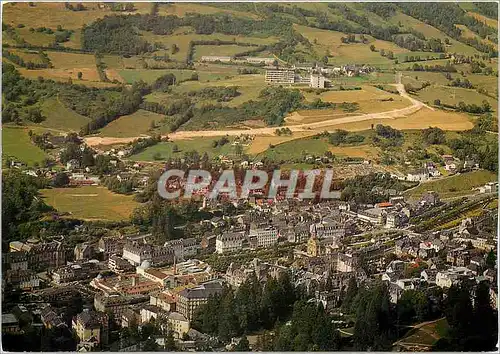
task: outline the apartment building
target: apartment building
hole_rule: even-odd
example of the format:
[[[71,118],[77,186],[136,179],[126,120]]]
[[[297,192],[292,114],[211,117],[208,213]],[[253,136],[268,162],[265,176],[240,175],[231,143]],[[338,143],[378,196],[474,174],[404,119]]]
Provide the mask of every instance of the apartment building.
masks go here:
[[[249,239],[255,238],[255,243],[257,247],[268,247],[273,245],[278,242],[279,233],[278,229],[272,226],[267,226],[269,227],[262,228],[250,229],[249,235]]]
[[[66,252],[61,242],[54,241],[46,243],[45,242],[39,243],[40,242],[35,243],[14,241],[9,244],[10,250],[12,252],[26,252],[28,268],[37,271],[41,271],[58,268],[66,263]]]
[[[238,251],[242,249],[243,241],[245,237],[242,232],[228,232],[221,235],[218,235],[216,239],[216,252],[220,254]]]
[[[178,293],[177,300],[177,311],[182,315],[189,321],[193,320],[193,315],[200,306],[207,303],[209,296],[214,296],[214,295],[222,293],[223,288],[222,283],[218,280],[212,280],[214,281],[207,282],[193,288],[188,288],[184,289]]]
[[[129,295],[121,296],[117,295],[113,296],[108,296],[104,294],[99,294],[94,297],[94,306],[97,311],[106,313],[110,312],[113,316],[116,321],[121,321],[122,315],[129,305],[132,305],[140,303],[145,303],[149,301],[149,295]]]
[[[123,249],[123,253],[122,258],[128,261],[132,264],[136,266],[141,265],[144,261],[148,261],[152,264],[158,264],[173,263],[174,259],[174,249],[171,247],[161,247],[155,246],[148,244],[144,244],[137,242],[128,242]]]
[[[289,70],[283,69],[285,70],[266,70],[265,78],[265,82],[269,83],[284,84],[291,84],[295,83],[295,74],[294,70]]]

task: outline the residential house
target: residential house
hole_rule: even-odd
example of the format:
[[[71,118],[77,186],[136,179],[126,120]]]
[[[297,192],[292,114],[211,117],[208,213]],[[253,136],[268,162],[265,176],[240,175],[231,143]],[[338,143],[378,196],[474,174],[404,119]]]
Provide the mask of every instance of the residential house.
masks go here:
[[[84,311],[75,316],[72,321],[72,328],[75,332],[79,340],[80,344],[87,343],[91,343],[96,346],[108,343],[109,327],[109,318],[107,314],[86,309]]]

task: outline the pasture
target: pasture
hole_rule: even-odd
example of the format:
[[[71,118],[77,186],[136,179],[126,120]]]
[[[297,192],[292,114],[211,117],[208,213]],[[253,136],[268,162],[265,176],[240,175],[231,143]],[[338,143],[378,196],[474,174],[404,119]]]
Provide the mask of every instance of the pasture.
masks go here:
[[[136,112],[126,116],[122,116],[106,125],[105,127],[100,130],[100,135],[107,137],[136,137],[142,135],[148,135],[154,132],[149,130],[153,121],[158,127],[166,117],[162,115],[140,109]]]
[[[451,112],[439,110],[432,111],[426,108],[424,108],[416,112],[405,117],[398,118],[378,119],[372,119],[355,122],[337,124],[329,126],[325,126],[322,130],[328,130],[343,129],[349,131],[358,131],[371,129],[371,126],[379,124],[388,125],[399,130],[416,129],[425,129],[429,127],[438,127],[444,130],[457,131],[461,131],[470,129],[474,126],[467,115],[455,112]]]
[[[28,131],[29,129],[21,127],[5,126],[2,127],[2,151],[3,159],[9,156],[26,163],[32,167],[35,162],[40,163],[43,159],[48,157],[45,152],[32,143],[28,135]]]
[[[190,13],[196,12],[206,14],[214,14],[218,13],[223,14],[230,14],[241,17],[249,17],[255,19],[260,18],[256,15],[251,13],[232,10],[222,8],[218,7],[213,7],[208,4],[190,3],[166,3],[160,5],[158,13],[162,15],[175,15],[181,17],[183,17]]]
[[[44,127],[65,131],[73,131],[78,132],[82,126],[90,122],[90,118],[80,115],[74,111],[65,107],[59,100],[57,97],[53,97],[43,102],[41,106],[42,112],[47,119],[39,124]]]
[[[498,104],[498,101],[490,97],[480,94],[475,90],[456,87],[442,86],[430,86],[418,92],[417,96],[419,100],[432,104],[435,99],[440,99],[442,104],[443,103],[456,106],[460,102],[464,102],[467,104],[475,104],[480,106],[485,99],[492,107],[495,111]]]
[[[464,55],[468,55],[481,54],[476,49],[453,39],[434,27],[418,20],[418,19],[408,16],[402,13],[398,12],[396,15],[390,18],[390,22],[395,25],[402,24],[407,28],[412,28],[424,34],[426,38],[438,38],[444,41],[447,37],[450,41],[450,45],[446,47],[446,51],[452,53],[460,53]]]
[[[10,52],[18,56],[24,60],[26,62],[30,62],[38,64],[43,63],[42,59],[40,55],[37,51],[33,50],[23,49],[10,49]]]
[[[178,61],[186,61],[188,48],[191,41],[202,41],[200,40],[211,41],[217,40],[224,41],[232,41],[260,45],[264,45],[277,42],[279,39],[275,37],[262,37],[244,36],[238,35],[236,36],[219,33],[209,34],[196,34],[191,27],[180,27],[174,31],[171,35],[166,36],[162,35],[157,35],[150,32],[141,31],[141,34],[145,40],[151,43],[160,43],[164,45],[166,49],[159,52],[162,55],[166,54],[172,59]],[[252,49],[252,47],[244,47],[231,51],[231,46],[222,45],[220,46],[214,46],[217,51],[213,54],[202,54],[204,49],[198,50],[199,46],[195,46],[195,53],[197,61],[203,55],[225,55],[229,56]],[[177,53],[172,53],[170,49],[174,43],[178,48]]]
[[[95,69],[96,64],[95,60],[95,56],[92,54],[75,53],[63,52],[47,51],[47,55],[48,55],[55,69],[65,69],[86,68],[90,68]]]
[[[472,17],[473,17],[491,27],[497,29],[498,27],[498,21],[494,19],[490,18],[480,14],[473,11],[468,11],[467,14]]]
[[[97,70],[94,68],[57,69],[42,69],[30,70],[23,68],[18,68],[18,70],[22,76],[33,79],[37,79],[38,77],[42,77],[46,79],[51,79],[56,81],[65,82],[71,80],[73,84],[80,84],[92,87],[105,87],[116,86],[116,84],[109,82],[103,82],[99,81],[99,76]],[[78,72],[82,72],[82,80],[78,80]]]
[[[69,217],[85,220],[97,220],[116,221],[127,220],[130,216],[135,207],[140,204],[135,202],[132,195],[123,195],[110,192],[107,188],[99,186],[83,186],[72,188],[54,188],[41,190],[41,193],[46,203],[61,212],[65,212],[69,213]]]
[[[362,64],[369,63],[373,65],[382,64],[388,65],[393,61],[381,56],[378,50],[383,49],[386,51],[390,50],[396,53],[401,53],[408,52],[407,50],[399,47],[392,43],[374,39],[374,38],[365,34],[368,44],[358,43],[352,43],[346,44],[342,43],[341,38],[347,36],[341,32],[317,29],[310,27],[298,25],[294,25],[295,29],[299,32],[311,42],[314,50],[320,57],[329,52],[329,64],[344,64],[348,62],[354,64]],[[375,45],[377,51],[372,52],[370,49],[371,44]],[[359,40],[359,35],[356,39]]]
[[[46,27],[54,29],[59,25],[63,25],[67,29],[72,29],[78,32],[83,25],[94,21],[107,15],[117,14],[107,8],[99,8],[98,3],[92,3],[88,2],[84,3],[86,11],[73,11],[66,9],[63,2],[45,2],[42,4],[34,3],[32,7],[28,2],[12,2],[7,4],[3,4],[3,21],[14,26],[18,24],[24,24],[28,27],[38,28],[39,27]],[[134,3],[136,10],[134,13],[149,13],[151,5],[148,3]]]
[[[458,197],[464,195],[472,194],[476,193],[473,189],[481,186],[489,182],[496,181],[498,176],[492,172],[484,170],[480,170],[478,171],[468,172],[440,179],[422,183],[417,187],[408,191],[406,194],[411,197],[416,198],[420,197],[425,193],[430,190],[437,192],[441,198],[445,198]]]
[[[258,157],[265,157],[271,160],[279,162],[280,161],[286,161],[290,162],[294,160],[300,160],[303,162],[306,157],[310,155],[313,156],[323,156],[329,149],[329,145],[325,139],[305,138],[282,143],[272,147],[270,147],[264,152],[258,155]]]
[[[201,155],[202,155],[206,152],[210,158],[221,155],[232,156],[235,152],[235,146],[232,144],[234,140],[233,138],[229,138],[230,142],[222,146],[214,147],[213,142],[220,139],[208,138],[192,138],[194,139],[182,140],[178,140],[171,142],[163,142],[150,147],[139,153],[130,157],[130,160],[137,161],[163,161],[169,158],[183,158],[184,153],[195,150]],[[178,152],[174,152],[175,147],[177,147]]]
[[[196,45],[194,53],[194,60],[200,61],[203,56],[227,56],[231,57],[236,54],[248,51],[251,47],[235,45]]]

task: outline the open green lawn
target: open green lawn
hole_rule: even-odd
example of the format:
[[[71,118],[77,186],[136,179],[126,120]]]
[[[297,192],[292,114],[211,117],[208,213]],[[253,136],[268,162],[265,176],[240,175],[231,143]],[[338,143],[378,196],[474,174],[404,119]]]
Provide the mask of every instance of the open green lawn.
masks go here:
[[[452,105],[458,105],[458,103],[462,101],[468,104],[482,105],[483,100],[486,100],[491,106],[494,111],[498,105],[498,101],[492,98],[479,93],[472,89],[467,89],[455,87],[443,86],[431,86],[419,91],[417,95],[418,99],[424,102],[432,104],[435,99],[440,99],[442,103]]]
[[[237,75],[237,69],[229,67],[230,70],[220,70],[214,69],[214,71],[204,70],[196,70],[198,71],[191,70],[169,69],[150,70],[146,69],[142,69],[132,70],[128,69],[119,71],[120,76],[124,79],[126,83],[131,83],[142,80],[148,83],[152,83],[158,78],[166,74],[171,73],[175,75],[177,80],[184,80],[190,78],[194,73],[198,73],[199,81],[213,81],[220,80],[232,75]]]
[[[307,138],[305,139],[300,139],[294,140],[277,145],[274,147],[267,150],[261,154],[262,156],[275,161],[289,161],[295,159],[305,159],[307,155],[323,156],[325,152],[329,150],[329,144],[323,139],[313,139]]]
[[[232,57],[236,54],[248,51],[253,48],[252,47],[233,45],[196,45],[194,53],[194,60],[200,61],[202,58],[202,56],[228,56]]]
[[[67,108],[59,101],[56,96],[45,101],[41,106],[43,114],[47,119],[39,124],[44,127],[65,131],[74,131],[78,132],[84,125],[91,121],[89,118],[81,115],[72,110]]]
[[[28,129],[20,127],[11,127],[3,125],[2,130],[2,154],[4,159],[9,156],[13,157],[32,166],[36,162],[40,163],[43,159],[48,157],[46,153],[32,143],[28,135]]]
[[[227,102],[221,102],[221,104],[231,107],[238,106],[250,100],[259,100],[259,95],[263,88],[264,76],[256,74],[254,75],[240,75],[232,77],[228,79],[223,78],[219,80],[201,81],[190,81],[184,82],[172,88],[172,92],[175,94],[184,94],[191,91],[196,91],[203,88],[216,86],[221,87],[228,87],[237,86],[240,93],[240,95]],[[171,95],[159,92],[155,92],[147,96],[147,100],[154,101],[166,104],[171,100]],[[210,103],[214,104],[217,102],[204,100],[197,103],[198,107]],[[205,77],[204,73],[200,71],[200,79],[204,79]]]
[[[213,148],[213,141],[220,139],[208,138],[195,138],[190,140],[182,140],[170,142],[163,142],[150,147],[136,155],[131,156],[130,159],[136,161],[155,161],[155,155],[158,155],[159,161],[165,160],[172,157],[177,157],[182,158],[185,152],[195,150],[202,156],[205,152],[211,157],[222,155],[230,156],[234,154],[236,148],[232,145],[233,139],[229,138],[230,142],[220,147]],[[178,146],[179,152],[173,152],[174,146]]]
[[[126,116],[122,116],[106,125],[105,127],[100,130],[100,135],[107,137],[136,137],[144,134],[148,135],[154,132],[150,131],[152,121],[157,126],[161,125],[162,121],[166,118],[166,116],[140,109],[136,112]]]
[[[433,191],[438,192],[441,198],[446,198],[457,197],[463,195],[473,194],[474,193],[473,189],[481,186],[489,182],[496,181],[497,177],[493,172],[482,170],[480,170],[452,176],[441,179],[420,184],[419,186],[408,191],[407,195],[411,197],[419,197],[428,191]]]
[[[122,195],[110,192],[107,188],[99,186],[82,186],[84,187],[66,188],[55,188],[42,190],[41,193],[46,203],[52,206],[60,212],[68,212],[72,218],[88,220],[107,220],[114,221],[127,220],[138,203],[134,201],[133,196]]]

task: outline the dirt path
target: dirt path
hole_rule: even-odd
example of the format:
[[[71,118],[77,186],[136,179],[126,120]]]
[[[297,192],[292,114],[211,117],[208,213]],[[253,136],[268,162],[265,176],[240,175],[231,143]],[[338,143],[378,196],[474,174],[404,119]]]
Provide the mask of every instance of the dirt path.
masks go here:
[[[408,95],[401,81],[401,74],[397,74],[395,86],[402,97],[407,99],[411,102],[410,106],[400,109],[396,109],[384,112],[356,115],[330,119],[312,123],[290,125],[286,126],[293,132],[301,132],[311,130],[316,130],[320,131],[325,128],[343,124],[375,119],[392,119],[404,117],[414,113],[425,107],[433,111],[434,109]],[[255,128],[231,130],[214,130],[192,131],[178,131],[168,135],[169,140],[181,140],[202,137],[214,137],[227,135],[230,136],[238,136],[243,134],[254,135],[267,135],[274,136],[276,127],[267,127],[265,128]],[[85,138],[85,142],[90,146],[103,145],[126,144],[141,137],[118,138],[104,137],[90,137]]]

